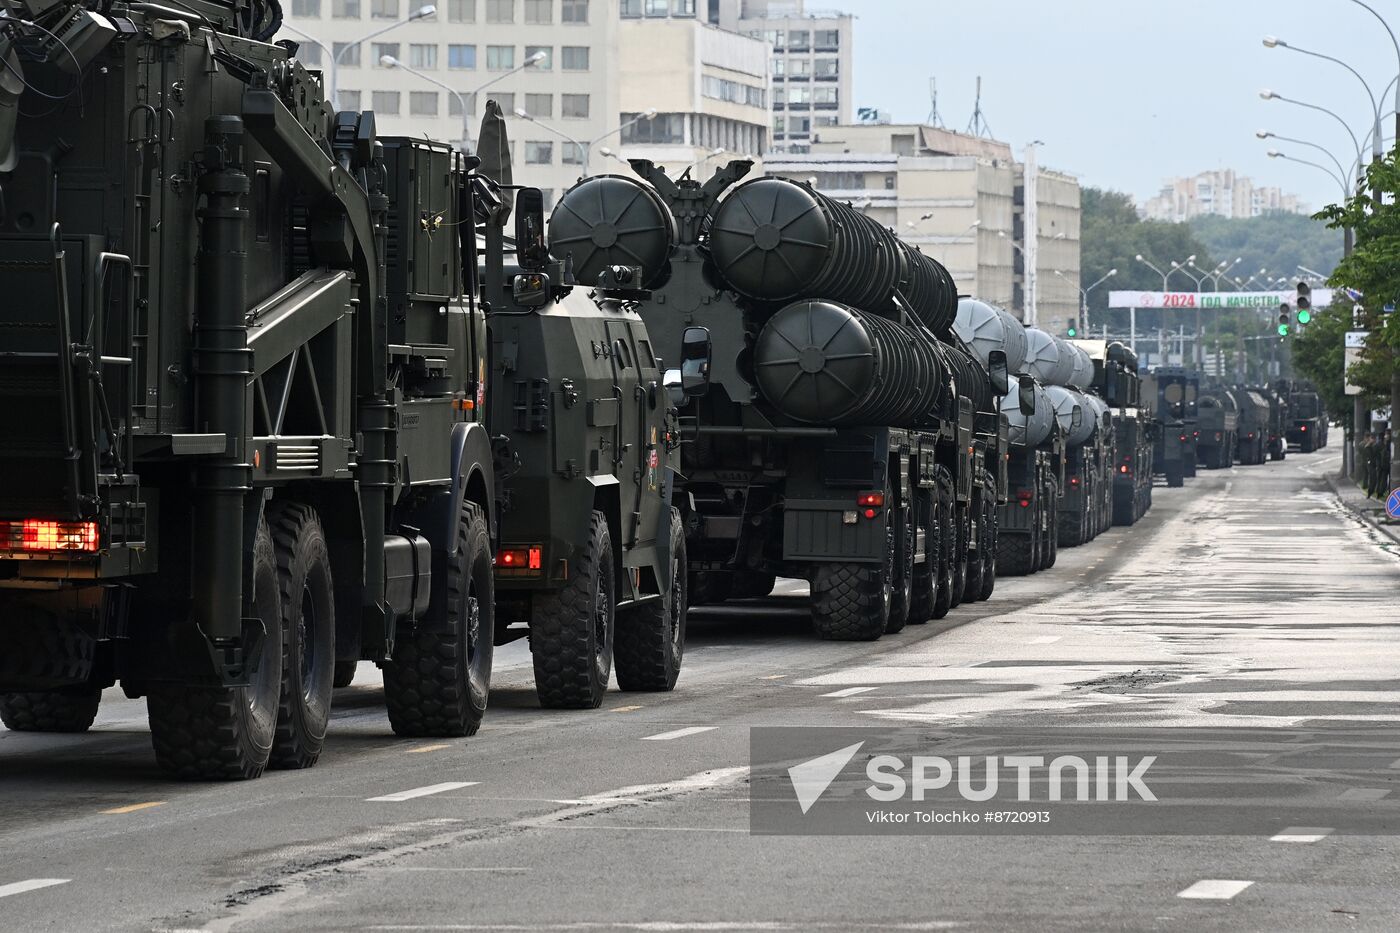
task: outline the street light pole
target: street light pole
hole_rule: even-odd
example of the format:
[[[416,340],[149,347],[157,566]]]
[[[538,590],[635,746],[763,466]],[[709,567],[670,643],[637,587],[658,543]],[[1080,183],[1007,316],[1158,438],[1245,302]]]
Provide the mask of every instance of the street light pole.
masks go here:
[[[1269,89],[1264,89],[1259,92],[1260,97],[1265,100],[1278,100],[1328,115],[1341,124],[1351,139],[1358,158],[1362,158],[1362,148],[1360,142],[1346,121],[1336,113],[1326,108],[1283,96]]]
[[[1362,75],[1345,61],[1328,55],[1291,45],[1273,36],[1264,37],[1263,43],[1267,48],[1282,47],[1312,57],[1339,65],[1356,77],[1366,91],[1371,102],[1373,117],[1374,137],[1372,141],[1372,154],[1373,160],[1381,158],[1381,134],[1380,129],[1381,111],[1375,95]]]
[[[638,122],[654,118],[658,112],[655,108],[650,108],[636,117],[586,142],[582,142],[554,127],[541,121],[523,109],[517,107],[514,112],[515,116],[533,123],[569,142],[582,152],[582,172],[584,176],[588,175],[592,147],[611,136],[622,132]],[[542,58],[544,53],[536,53]]]
[[[387,68],[398,68],[427,82],[444,89],[457,99],[461,113],[462,125],[462,148],[464,152],[469,151],[471,141],[470,122],[470,113],[463,95],[446,83],[431,76],[421,71],[408,66],[392,56],[385,55],[380,57],[380,64]]]
[[[407,18],[395,21],[368,33],[342,47],[339,52],[330,55],[329,87],[327,96],[334,108],[339,109],[338,94],[338,69],[342,58],[351,48],[357,48],[364,43],[411,22],[432,16],[436,13],[436,7],[429,3],[413,11]],[[324,50],[330,51],[324,43],[293,25],[284,21],[282,27],[313,42]]]
[[[1081,296],[1081,324],[1085,334],[1091,333],[1089,318],[1088,293],[1118,273],[1118,269],[1114,268],[1086,288],[1082,288],[1072,281],[1060,270],[1052,270],[1054,274],[1072,285],[1078,290]]]

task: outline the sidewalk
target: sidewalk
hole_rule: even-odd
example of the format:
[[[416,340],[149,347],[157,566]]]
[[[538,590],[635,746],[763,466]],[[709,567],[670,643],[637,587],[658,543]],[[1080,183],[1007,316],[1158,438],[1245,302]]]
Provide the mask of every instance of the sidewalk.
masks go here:
[[[1345,507],[1359,518],[1396,543],[1400,545],[1400,523],[1390,519],[1386,514],[1383,501],[1370,498],[1351,480],[1329,472],[1324,476],[1329,486],[1337,495]]]

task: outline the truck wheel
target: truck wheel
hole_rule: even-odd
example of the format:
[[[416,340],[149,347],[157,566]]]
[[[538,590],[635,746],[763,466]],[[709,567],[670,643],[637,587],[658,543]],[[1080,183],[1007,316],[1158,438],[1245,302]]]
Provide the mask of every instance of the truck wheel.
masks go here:
[[[899,510],[898,517],[894,514],[890,515],[891,525],[888,536],[893,553],[893,566],[895,571],[892,587],[891,607],[885,631],[889,635],[901,631],[910,619],[913,590],[914,553],[916,544],[916,530],[914,525],[912,507]]]
[[[216,687],[164,684],[153,687],[146,698],[153,746],[158,764],[169,773],[184,780],[241,780],[259,777],[269,761],[276,731],[283,662],[282,631],[275,552],[267,521],[260,521],[255,540],[250,607],[266,628],[259,660],[247,687]]]
[[[939,571],[940,550],[939,546],[940,532],[932,497],[926,490],[915,493],[914,514],[916,530],[922,530],[924,537],[924,562],[913,565],[909,624],[926,624],[933,615]]]
[[[883,565],[838,563],[821,564],[816,567],[812,582],[812,617],[816,633],[823,639],[845,641],[869,641],[877,639],[885,632],[889,618],[891,602],[891,560],[888,554]]]
[[[956,539],[952,516],[952,509],[946,501],[940,501],[937,506],[939,533],[938,559],[933,618],[940,619],[945,618],[953,606],[952,597],[954,579],[953,566]]]
[[[650,603],[617,615],[614,658],[618,686],[625,691],[670,691],[677,681],[683,658],[687,610],[686,586],[688,573],[683,526],[679,510],[672,508],[670,529],[671,585],[660,601]]]
[[[1304,436],[1300,443],[1300,452],[1305,453],[1313,452],[1313,438],[1306,436]]]
[[[435,585],[428,616],[445,621],[442,630],[428,630],[401,623],[391,658],[383,664],[385,698],[391,727],[397,735],[409,737],[457,737],[474,735],[479,729],[488,701],[495,632],[494,577],[487,519],[480,505],[465,500],[457,523],[457,556],[447,562],[445,581],[440,590]]]
[[[726,601],[733,591],[734,575],[730,573],[701,571],[693,574],[688,582],[688,590],[691,606],[720,604]]]
[[[1165,468],[1166,483],[1168,487],[1176,488],[1184,486],[1184,467],[1179,463],[1175,465],[1171,464],[1167,464]]]
[[[997,567],[999,573],[1008,576],[1022,576],[1031,573],[1034,556],[1035,534],[1008,533],[998,535],[998,544]]]
[[[353,683],[358,667],[358,661],[339,661],[335,661],[334,670],[333,687],[337,689],[348,687]]]
[[[1058,537],[1058,527],[1056,522],[1050,521],[1046,536],[1046,555],[1044,565],[1044,569],[1049,569],[1054,567],[1057,559],[1059,542]]]
[[[955,608],[963,602],[968,578],[968,542],[966,508],[955,504],[952,509],[956,522],[956,527],[952,566],[953,580],[951,589],[950,606]]]
[[[990,598],[994,589],[997,566],[998,533],[997,528],[997,510],[994,487],[990,487],[984,496],[983,505],[982,533],[980,538],[982,554],[981,563],[981,579],[977,586],[976,601],[984,601]]]
[[[543,707],[558,709],[588,709],[600,706],[611,674],[616,606],[614,559],[605,515],[599,511],[592,512],[587,549],[578,560],[564,589],[556,594],[541,595],[535,599],[530,626],[530,642],[538,697]]]
[[[335,673],[335,649],[333,583],[327,542],[316,511],[308,505],[275,502],[269,520],[277,559],[283,629],[282,683],[276,735],[270,765],[279,769],[302,769],[314,766],[321,753],[330,716],[332,690]]]
[[[101,692],[98,688],[84,686],[60,690],[11,693],[0,695],[0,721],[11,731],[64,733],[85,733],[93,724],[100,702]]]

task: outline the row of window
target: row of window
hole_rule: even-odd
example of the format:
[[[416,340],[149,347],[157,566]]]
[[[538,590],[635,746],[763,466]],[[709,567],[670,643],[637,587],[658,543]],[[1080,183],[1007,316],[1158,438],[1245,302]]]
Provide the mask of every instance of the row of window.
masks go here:
[[[820,50],[834,50],[840,47],[840,30],[780,30],[751,30],[749,36],[768,40],[776,50],[805,51],[813,49]]]
[[[708,98],[763,108],[767,108],[767,96],[764,89],[745,85],[735,81],[705,75],[702,80],[702,95]]]
[[[620,119],[624,126],[620,141],[625,144],[685,144],[706,149],[722,148],[731,153],[760,153],[766,150],[765,129],[761,126],[725,118],[698,114],[666,113],[647,119],[636,113],[622,113]]]
[[[558,22],[568,24],[588,24],[590,0],[481,0],[446,0],[447,21],[454,23],[474,23],[478,21],[478,6],[484,14],[484,22],[506,24],[517,23],[517,16],[523,16],[523,23],[542,25]],[[330,0],[331,16],[340,19],[358,19],[362,17],[364,6],[368,6],[371,19],[401,19],[408,12],[419,8],[418,0],[370,0]],[[322,0],[292,0],[292,17],[320,17],[322,13]]]
[[[838,124],[840,118],[835,115],[821,115],[811,116],[775,114],[773,118],[773,128],[776,139],[782,139],[784,133],[799,135],[809,135],[815,127],[834,126]],[[863,185],[853,185],[850,187],[863,187]]]
[[[622,18],[657,17],[665,17],[672,15],[693,18],[696,14],[696,0],[620,0],[620,10]]]
[[[395,42],[375,42],[370,47],[372,65],[379,67],[383,57],[388,56],[405,63],[412,69],[430,70],[439,68],[441,46],[435,43],[409,43],[407,61],[401,57],[402,44]],[[471,70],[478,68],[478,46],[469,44],[447,44],[446,67],[455,70]],[[486,69],[496,71],[508,71],[517,67],[516,46],[485,46]],[[590,48],[585,46],[564,46],[559,49],[561,71],[587,71],[590,67]],[[361,43],[333,43],[331,53],[342,67],[357,67],[361,65]],[[535,70],[548,71],[554,68],[554,48],[550,46],[525,46],[521,63],[528,62],[536,55],[544,56],[529,66]],[[309,68],[326,65],[321,47],[308,41],[298,49],[298,59]]]
[[[410,91],[408,95],[408,114],[434,117],[440,114],[440,97],[447,96],[448,116],[462,117],[462,105],[464,101],[470,117],[477,113],[477,95],[469,92],[443,94],[437,91]],[[591,110],[589,95],[573,94],[561,94],[559,116],[566,119],[589,119]],[[383,115],[398,115],[403,113],[403,94],[398,91],[373,91],[370,96],[370,109]],[[524,94],[523,99],[524,109],[533,117],[545,119],[554,118],[553,94]],[[340,90],[338,94],[339,108],[345,110],[360,110],[364,102],[363,92],[356,90]],[[507,115],[512,115],[517,106],[517,94],[493,91],[486,94],[486,98],[496,100]],[[565,164],[572,164],[573,159],[565,157]]]
[[[839,87],[832,85],[822,85],[811,87],[800,85],[790,85],[786,87],[775,87],[773,91],[773,101],[775,108],[785,104],[792,105],[836,106],[839,102]]]
[[[776,57],[772,59],[772,74],[775,78],[790,77],[808,77],[827,78],[839,76],[839,58],[819,58],[815,59],[797,58],[791,59]]]

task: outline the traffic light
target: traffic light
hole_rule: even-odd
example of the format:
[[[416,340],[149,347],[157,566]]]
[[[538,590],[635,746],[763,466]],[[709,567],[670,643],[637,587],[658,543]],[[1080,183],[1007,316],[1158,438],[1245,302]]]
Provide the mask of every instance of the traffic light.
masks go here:
[[[1077,337],[1077,320],[1072,319],[1068,322],[1067,329],[1067,337],[1073,339]]]
[[[1301,326],[1306,326],[1312,320],[1311,303],[1311,286],[1305,281],[1298,281],[1296,289],[1296,295],[1297,323]]]
[[[1290,333],[1292,320],[1291,307],[1286,303],[1280,303],[1277,332],[1280,337],[1287,337]]]

